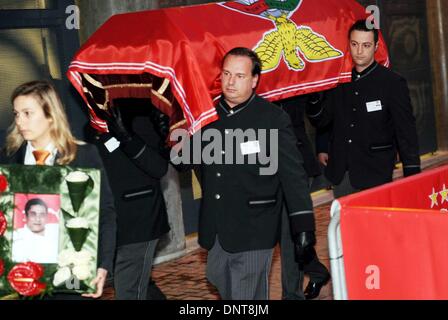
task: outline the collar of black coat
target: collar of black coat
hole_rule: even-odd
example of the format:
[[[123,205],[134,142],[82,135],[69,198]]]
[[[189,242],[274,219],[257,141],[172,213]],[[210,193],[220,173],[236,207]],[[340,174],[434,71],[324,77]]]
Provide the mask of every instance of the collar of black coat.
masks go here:
[[[5,158],[5,164],[23,164],[24,162],[26,150],[27,143],[25,141],[14,153],[8,156],[6,155],[6,151],[4,148],[2,151]]]
[[[365,77],[370,74],[373,70],[375,70],[378,65],[378,64],[375,60],[372,64],[361,72],[357,72],[355,68],[353,68],[352,73],[352,81],[357,81]]]
[[[17,151],[7,157],[5,149],[0,150],[1,152],[0,156],[1,160],[0,161],[0,165],[4,161],[5,164],[23,164],[25,159],[27,144],[26,140],[19,148]],[[57,151],[54,162],[56,166],[57,162],[57,160],[58,160],[60,156],[60,155],[59,151],[58,153]]]
[[[228,117],[232,116],[238,113],[243,110],[248,106],[249,106],[255,97],[256,93],[253,93],[248,100],[240,104],[235,106],[232,108],[228,105],[223,96],[221,98],[219,102],[218,106],[225,114]]]

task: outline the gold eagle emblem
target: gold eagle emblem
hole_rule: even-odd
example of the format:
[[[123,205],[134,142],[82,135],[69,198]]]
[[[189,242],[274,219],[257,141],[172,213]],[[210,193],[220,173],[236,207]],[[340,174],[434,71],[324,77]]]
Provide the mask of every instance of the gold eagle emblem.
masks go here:
[[[332,47],[324,37],[314,32],[311,28],[303,26],[299,27],[284,14],[280,15],[282,16],[277,17],[270,15],[266,16],[275,23],[277,29],[267,32],[264,36],[262,40],[254,50],[258,55],[262,62],[262,71],[266,72],[276,68],[280,62],[283,54],[284,61],[291,70],[302,71],[305,67],[305,63],[298,53],[301,52],[305,59],[311,62],[320,61],[341,57],[343,53]]]

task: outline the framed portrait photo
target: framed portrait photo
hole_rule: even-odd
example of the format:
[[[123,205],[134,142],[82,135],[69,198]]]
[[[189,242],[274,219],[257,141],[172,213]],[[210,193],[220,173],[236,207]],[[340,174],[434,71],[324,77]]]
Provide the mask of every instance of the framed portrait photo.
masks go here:
[[[8,166],[0,166],[0,297],[41,296],[54,293],[82,293],[95,292],[96,288],[90,284],[96,275],[98,248],[98,234],[100,199],[100,172],[96,169],[82,169],[60,166],[35,166],[12,165]]]
[[[14,198],[13,232],[12,243],[12,262],[26,262],[30,261],[38,263],[49,264],[58,264],[59,243],[60,199],[60,195],[42,194],[27,194],[15,193]]]

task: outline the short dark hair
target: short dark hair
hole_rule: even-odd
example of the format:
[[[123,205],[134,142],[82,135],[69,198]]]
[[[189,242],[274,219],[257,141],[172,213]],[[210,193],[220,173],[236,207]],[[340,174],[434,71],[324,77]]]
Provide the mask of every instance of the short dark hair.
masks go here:
[[[256,53],[252,50],[244,47],[235,47],[226,53],[222,61],[222,65],[223,64],[227,57],[231,55],[236,56],[244,56],[249,58],[252,62],[252,76],[258,75],[258,77],[261,73],[262,65],[262,63],[260,59]]]
[[[25,206],[25,214],[28,218],[28,211],[30,210],[31,206],[37,205],[41,205],[41,206],[45,207],[45,210],[48,211],[48,207],[47,205],[42,199],[38,198],[35,198],[28,201]]]
[[[356,31],[373,32],[374,36],[374,42],[375,44],[378,43],[379,38],[379,34],[378,29],[374,28],[369,28],[368,26],[368,22],[366,19],[363,19],[356,21],[351,27],[348,33],[349,40],[352,33],[352,32],[356,30]]]

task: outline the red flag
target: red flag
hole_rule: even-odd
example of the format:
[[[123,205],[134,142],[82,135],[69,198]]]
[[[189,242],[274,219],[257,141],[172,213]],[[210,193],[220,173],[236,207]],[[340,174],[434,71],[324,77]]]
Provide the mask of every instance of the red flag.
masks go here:
[[[448,165],[339,199],[341,208],[340,222],[344,259],[344,265],[348,299],[448,299],[448,272],[448,241],[445,233],[448,228]]]
[[[354,0],[290,0],[286,1],[268,0],[242,0],[238,1],[130,13],[113,16],[91,36],[75,56],[67,73],[70,80],[87,102],[83,86],[84,75],[136,75],[149,74],[169,80],[172,94],[180,106],[190,131],[194,132],[218,118],[212,103],[220,96],[220,76],[221,60],[227,51],[238,46],[248,47],[256,51],[263,61],[263,73],[256,93],[272,101],[331,88],[342,82],[350,81],[352,63],[348,49],[348,31],[353,22],[367,16],[363,7]],[[387,49],[381,36],[376,60],[385,65],[389,64]],[[105,130],[106,126],[91,110],[93,125],[100,130]],[[100,80],[99,86],[104,87]]]

